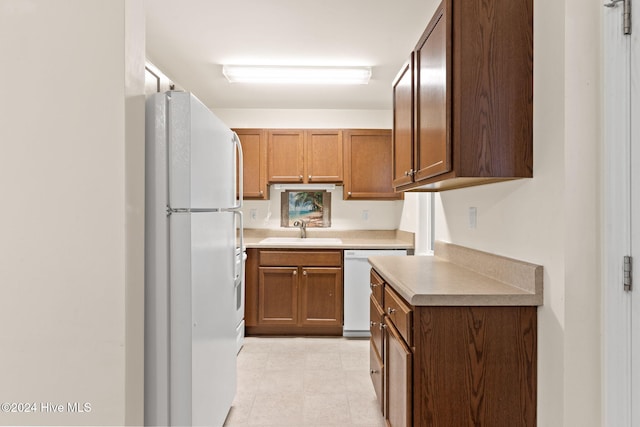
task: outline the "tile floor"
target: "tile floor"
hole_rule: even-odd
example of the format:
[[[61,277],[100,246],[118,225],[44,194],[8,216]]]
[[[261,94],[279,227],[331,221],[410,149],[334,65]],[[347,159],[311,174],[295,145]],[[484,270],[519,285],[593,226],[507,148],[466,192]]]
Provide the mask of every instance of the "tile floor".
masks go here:
[[[229,427],[240,426],[302,426],[384,427],[384,421],[380,413],[369,374],[369,339],[362,339],[297,337],[293,338],[248,337],[238,357],[238,391],[225,425]]]

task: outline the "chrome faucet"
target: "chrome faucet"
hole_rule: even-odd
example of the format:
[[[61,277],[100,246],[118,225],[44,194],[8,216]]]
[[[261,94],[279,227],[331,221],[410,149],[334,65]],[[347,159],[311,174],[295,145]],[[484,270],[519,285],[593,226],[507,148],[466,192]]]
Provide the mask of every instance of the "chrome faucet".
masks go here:
[[[296,220],[295,222],[294,220],[293,226],[296,226],[300,228],[300,238],[302,238],[302,239],[306,238],[306,222],[302,220]]]

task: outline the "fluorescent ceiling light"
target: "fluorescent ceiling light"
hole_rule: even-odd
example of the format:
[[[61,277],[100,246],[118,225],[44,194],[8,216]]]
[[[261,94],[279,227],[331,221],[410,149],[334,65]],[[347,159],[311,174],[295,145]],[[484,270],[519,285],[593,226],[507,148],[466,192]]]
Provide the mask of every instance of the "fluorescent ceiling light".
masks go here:
[[[257,66],[223,65],[223,73],[230,83],[258,83],[281,84],[367,84],[371,76],[371,69],[368,67],[325,67],[297,66]]]

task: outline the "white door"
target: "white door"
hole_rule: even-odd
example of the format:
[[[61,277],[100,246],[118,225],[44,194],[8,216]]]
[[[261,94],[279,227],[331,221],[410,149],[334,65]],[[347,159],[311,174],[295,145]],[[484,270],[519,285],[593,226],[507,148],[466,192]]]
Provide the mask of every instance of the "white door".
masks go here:
[[[618,3],[615,8],[605,8],[604,15],[604,165],[604,217],[605,221],[604,244],[604,284],[603,288],[604,326],[603,350],[604,360],[604,380],[603,397],[604,401],[603,426],[632,427],[640,425],[640,284],[637,278],[632,291],[624,290],[624,255],[634,256],[636,268],[640,259],[640,147],[640,55],[639,30],[630,35],[623,34],[622,3]]]
[[[631,110],[630,120],[631,124],[630,150],[631,154],[631,211],[630,220],[631,242],[631,254],[633,258],[633,265],[636,269],[635,280],[631,293],[632,307],[631,311],[632,323],[632,353],[631,364],[632,384],[631,401],[632,413],[632,425],[640,426],[640,279],[639,269],[640,261],[640,136],[640,31],[636,30],[629,36],[630,44]],[[636,5],[636,11],[640,10]]]

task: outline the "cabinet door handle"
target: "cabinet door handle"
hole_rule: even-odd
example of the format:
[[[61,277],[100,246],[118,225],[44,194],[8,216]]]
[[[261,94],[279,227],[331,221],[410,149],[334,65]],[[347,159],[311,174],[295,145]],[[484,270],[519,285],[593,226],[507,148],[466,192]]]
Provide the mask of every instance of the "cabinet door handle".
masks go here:
[[[294,270],[292,273],[293,276],[296,276],[297,274],[297,270]]]
[[[376,283],[371,282],[370,284],[370,288],[373,289],[379,285]]]
[[[387,313],[390,315],[394,313],[395,311],[396,313],[396,310],[390,307],[387,308]]]
[[[299,181],[303,181],[303,175],[299,175]]]
[[[386,328],[387,326],[386,324],[382,323],[381,322],[379,327],[381,331],[382,330]]]
[[[370,326],[372,327],[376,327],[374,326],[378,323],[374,321],[370,321]]]
[[[377,374],[378,372],[378,370],[375,370],[374,369],[370,370],[370,373],[373,374]]]
[[[307,271],[305,270],[303,270],[303,275],[306,276],[307,275]]]
[[[311,181],[312,179],[312,175],[308,175],[308,180]]]

